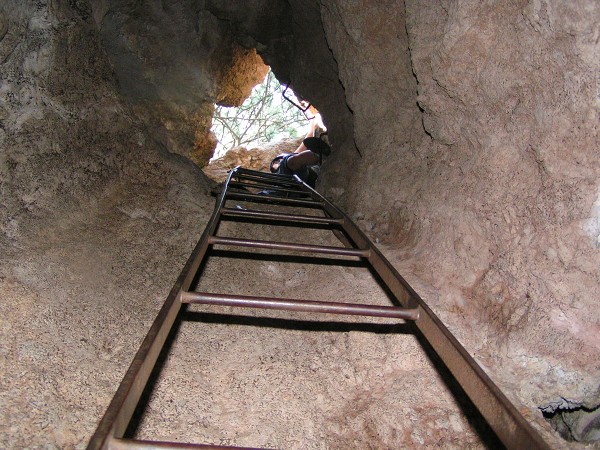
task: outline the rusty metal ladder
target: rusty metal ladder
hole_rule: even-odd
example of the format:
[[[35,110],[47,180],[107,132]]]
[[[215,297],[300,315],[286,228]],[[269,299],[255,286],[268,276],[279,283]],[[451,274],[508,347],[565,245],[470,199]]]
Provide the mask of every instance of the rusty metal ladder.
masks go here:
[[[89,444],[87,449],[166,448],[226,448],[210,445],[171,443],[125,439],[124,435],[168,335],[184,304],[198,304],[311,312],[318,313],[385,317],[413,321],[500,439],[509,448],[549,448],[544,441],[489,378],[437,317],[355,224],[337,207],[296,177],[259,172],[238,167],[231,171],[223,189],[217,200],[213,214],[203,234],[145,338]],[[201,265],[208,256],[208,248],[215,245],[292,252],[359,257],[372,267],[402,307],[315,301],[248,296],[192,291]],[[268,222],[273,224],[298,223],[329,228],[344,242],[345,247],[323,246],[222,237],[215,235],[220,221],[235,218]],[[307,215],[226,207],[227,200],[263,203],[321,210],[323,215]],[[254,194],[248,189],[267,189],[271,195]]]

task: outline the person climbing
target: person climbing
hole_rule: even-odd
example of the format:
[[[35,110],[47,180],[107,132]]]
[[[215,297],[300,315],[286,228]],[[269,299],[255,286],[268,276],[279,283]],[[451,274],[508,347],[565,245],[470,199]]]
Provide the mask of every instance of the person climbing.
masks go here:
[[[319,167],[322,162],[323,156],[328,156],[331,150],[329,144],[323,140],[326,134],[326,129],[321,119],[321,115],[317,113],[310,123],[309,129],[305,137],[299,147],[292,153],[286,153],[276,156],[271,163],[271,172],[290,175],[297,175],[305,182],[313,187],[319,172]]]

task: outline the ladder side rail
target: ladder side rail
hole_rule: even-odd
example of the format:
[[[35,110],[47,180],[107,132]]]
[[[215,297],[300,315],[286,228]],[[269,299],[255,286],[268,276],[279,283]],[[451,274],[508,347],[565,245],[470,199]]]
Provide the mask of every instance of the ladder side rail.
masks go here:
[[[227,187],[235,171],[231,172],[224,188],[215,204],[213,213],[199,241],[170,292],[142,343],[96,430],[88,444],[88,450],[108,448],[113,438],[122,438],[127,428],[164,344],[182,306],[181,297],[181,292],[189,289],[209,246],[209,238],[214,232],[220,219],[220,212],[225,202]]]
[[[296,175],[294,175],[295,179],[301,184],[302,190],[310,194],[310,197],[315,201],[319,201],[323,205],[321,209],[326,217],[333,219],[337,221],[342,226],[345,220],[343,214],[337,214],[335,211],[333,216],[330,210],[328,211],[324,202],[325,198],[314,189],[305,183]],[[344,232],[338,228],[333,228],[331,231],[338,240],[347,248],[357,248]],[[358,245],[358,247],[363,248],[365,243],[363,241],[362,245]]]
[[[509,448],[549,448],[540,436],[489,377],[448,329],[368,238],[344,212],[320,194],[308,186],[305,186],[323,201],[323,208],[331,217],[343,219],[343,228],[359,247],[372,249],[368,260],[372,266],[392,292],[405,307],[417,306],[419,310],[419,317],[414,323],[436,352],[503,443]]]
[[[344,212],[319,193],[305,184],[305,188],[311,191],[314,199],[322,203],[325,214],[340,221],[342,229],[354,242],[356,246],[361,249],[370,250],[367,260],[396,298],[404,307],[417,307],[418,303],[417,299],[418,295],[381,253],[372,242]]]
[[[420,303],[420,318],[415,323],[420,331],[433,348],[494,431],[507,448],[548,449],[550,448],[533,427],[529,424],[518,410],[483,370],[430,308],[426,304]]]

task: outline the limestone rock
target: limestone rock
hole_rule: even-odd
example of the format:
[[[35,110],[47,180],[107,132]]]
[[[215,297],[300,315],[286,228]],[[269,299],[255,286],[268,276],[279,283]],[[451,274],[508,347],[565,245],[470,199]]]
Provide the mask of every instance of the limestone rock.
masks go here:
[[[595,221],[600,174],[597,88],[598,58],[590,58],[592,49],[598,54],[597,28],[600,12],[597,1],[500,3],[391,1],[371,3],[367,14],[361,1],[333,1],[322,7],[324,25],[355,120],[355,141],[365,157],[343,177],[333,177],[325,164],[322,177],[328,190],[344,192],[340,200],[375,238],[387,243],[402,273],[413,283],[479,361],[518,404],[526,405],[542,421],[535,408],[561,396],[580,402],[592,397],[600,378],[597,299],[600,292],[600,258]],[[346,171],[337,159],[336,172]]]
[[[203,168],[203,172],[210,178],[218,182],[224,182],[228,176],[228,171],[237,166],[240,166],[249,169],[266,172],[270,172],[270,164],[273,158],[282,153],[292,153],[302,143],[302,138],[295,139],[291,138],[259,147],[255,147],[249,148],[242,146],[234,148],[226,152],[224,156],[213,161]]]
[[[208,219],[212,206],[208,183],[199,169],[181,156],[171,154],[155,142],[120,95],[95,27],[64,2],[52,2],[52,6],[25,2],[3,2],[0,7],[9,29],[0,44],[0,103],[3,113],[0,123],[0,362],[0,441],[3,448],[77,448],[86,444],[146,331],[201,232],[197,224]]]
[[[246,49],[239,47],[234,47],[232,54],[232,62],[225,67],[219,83],[219,91],[217,95],[216,101],[219,105],[229,107],[236,107],[242,105],[245,100],[251,95],[252,88],[258,84],[262,83],[269,69],[263,62],[254,49]]]
[[[261,81],[268,69],[254,50],[240,47],[217,18],[191,0],[181,2],[133,1],[110,0],[91,2],[103,45],[118,79],[120,93],[132,103],[135,113],[147,125],[150,135],[170,151],[188,157],[201,166],[205,165],[213,154],[215,142],[209,137],[214,103],[233,105],[243,102],[253,87]]]

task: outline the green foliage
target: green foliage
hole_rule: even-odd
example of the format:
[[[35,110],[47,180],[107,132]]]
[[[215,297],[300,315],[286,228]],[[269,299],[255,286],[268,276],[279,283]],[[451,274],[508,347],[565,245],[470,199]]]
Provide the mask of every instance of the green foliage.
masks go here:
[[[298,137],[302,128],[306,123],[306,118],[300,110],[282,97],[284,88],[277,80],[270,70],[262,84],[256,86],[247,100],[239,108],[229,108],[217,106],[215,110],[212,129],[218,140],[215,157],[222,156],[227,150],[240,145],[245,146],[271,142],[288,137]]]

